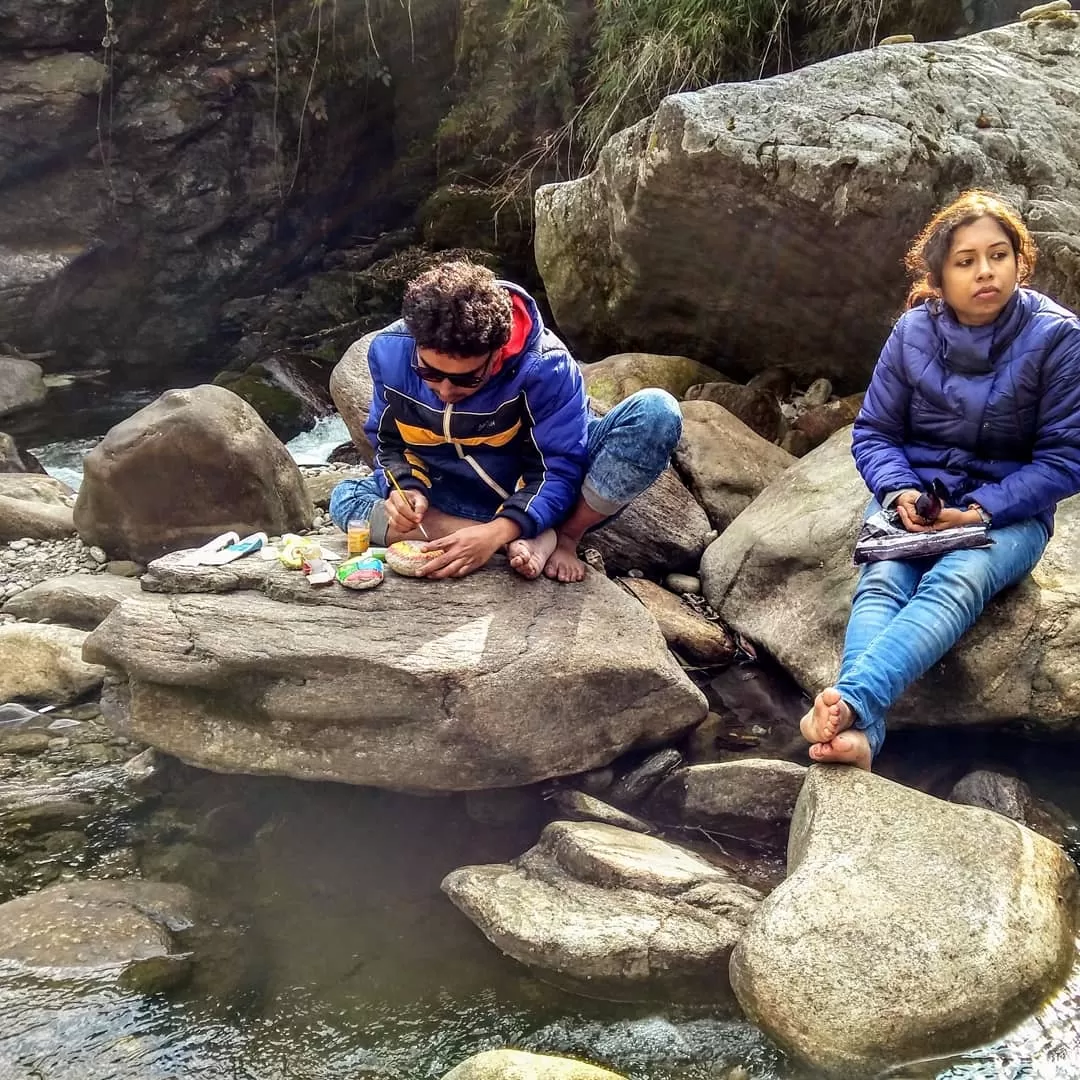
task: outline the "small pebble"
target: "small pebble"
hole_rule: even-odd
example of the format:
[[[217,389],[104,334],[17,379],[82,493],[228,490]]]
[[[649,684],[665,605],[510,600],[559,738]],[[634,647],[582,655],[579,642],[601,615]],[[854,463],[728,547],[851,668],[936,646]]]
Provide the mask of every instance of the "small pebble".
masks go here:
[[[71,744],[71,740],[66,737],[55,737],[48,740],[48,749],[52,751],[58,751],[67,749]]]
[[[90,558],[96,563],[103,566],[107,561],[107,556],[103,549],[97,546],[94,546],[89,549]]]
[[[673,573],[666,576],[664,580],[665,587],[678,595],[693,594],[699,594],[701,590],[701,583],[699,578],[691,575]]]

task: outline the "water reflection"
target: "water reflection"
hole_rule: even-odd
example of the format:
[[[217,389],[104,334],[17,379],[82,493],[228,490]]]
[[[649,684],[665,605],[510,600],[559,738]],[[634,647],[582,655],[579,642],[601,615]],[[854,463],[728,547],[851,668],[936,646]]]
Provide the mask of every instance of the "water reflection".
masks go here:
[[[539,793],[508,799],[504,818],[462,796],[421,798],[336,785],[205,774],[190,769],[129,837],[147,876],[186,881],[217,902],[240,935],[244,972],[213,973],[169,996],[139,997],[96,983],[48,982],[0,968],[0,1079],[9,1080],[352,1080],[367,1077],[436,1080],[469,1054],[504,1045],[581,1057],[605,1064],[633,1080],[726,1080],[737,1067],[751,1080],[817,1080],[789,1063],[751,1026],[698,1009],[613,1004],[576,998],[549,985],[498,953],[439,892],[439,880],[456,865],[510,859],[533,843],[550,811]],[[940,1077],[950,1080],[1080,1077],[1080,968],[1046,1009],[991,1048],[895,1072],[892,1077]],[[1065,756],[1046,749],[1039,789],[1065,792]],[[917,741],[906,745],[912,763],[920,755]]]

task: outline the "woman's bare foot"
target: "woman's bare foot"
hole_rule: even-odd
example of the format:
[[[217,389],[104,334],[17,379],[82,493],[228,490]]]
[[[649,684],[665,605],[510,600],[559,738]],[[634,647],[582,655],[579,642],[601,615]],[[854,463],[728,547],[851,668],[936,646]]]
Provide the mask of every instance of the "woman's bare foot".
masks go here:
[[[809,755],[814,762],[840,763],[849,764],[868,771],[871,769],[872,754],[868,740],[864,732],[857,729],[851,729],[839,733],[831,741],[813,744],[809,750]]]
[[[849,706],[842,699],[838,691],[832,687],[828,687],[816,696],[813,708],[802,719],[800,723],[801,732],[809,743],[829,743],[840,733],[852,727],[855,718]]]
[[[556,533],[556,546],[547,562],[544,571],[546,576],[563,583],[581,582],[584,578],[587,565],[577,557],[577,542],[561,533]]]
[[[544,569],[556,547],[557,539],[554,529],[547,529],[534,538],[528,539],[518,539],[510,542],[506,549],[510,564],[513,569],[527,579],[532,580],[538,577]]]

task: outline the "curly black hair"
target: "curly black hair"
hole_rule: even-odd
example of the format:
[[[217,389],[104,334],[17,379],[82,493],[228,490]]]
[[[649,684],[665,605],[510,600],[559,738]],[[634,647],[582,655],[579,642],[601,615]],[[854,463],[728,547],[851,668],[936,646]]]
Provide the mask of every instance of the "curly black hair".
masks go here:
[[[404,298],[402,316],[407,328],[419,347],[433,349],[449,355],[467,358],[483,356],[506,344],[510,337],[512,324],[512,305],[509,293],[499,283],[490,269],[464,261],[453,261],[438,265],[416,277],[407,287]]]

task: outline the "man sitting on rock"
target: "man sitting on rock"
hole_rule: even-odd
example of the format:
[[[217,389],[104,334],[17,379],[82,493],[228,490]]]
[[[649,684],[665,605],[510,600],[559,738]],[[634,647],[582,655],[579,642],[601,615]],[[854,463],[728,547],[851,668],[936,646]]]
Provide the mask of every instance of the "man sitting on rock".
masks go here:
[[[372,543],[383,546],[403,539],[431,538],[425,549],[444,552],[425,567],[425,577],[462,577],[483,566],[504,546],[512,568],[528,579],[543,573],[563,583],[583,580],[585,569],[576,552],[583,533],[617,513],[660,476],[681,434],[681,415],[676,400],[662,390],[643,390],[626,399],[602,418],[589,417],[580,369],[561,341],[545,328],[534,300],[517,286],[497,280],[488,268],[464,262],[446,262],[418,276],[406,289],[402,318],[372,339],[368,357],[374,392],[365,432],[375,450],[375,472],[370,478],[341,482],[332,493],[329,513],[341,529],[352,519],[370,519]]]

